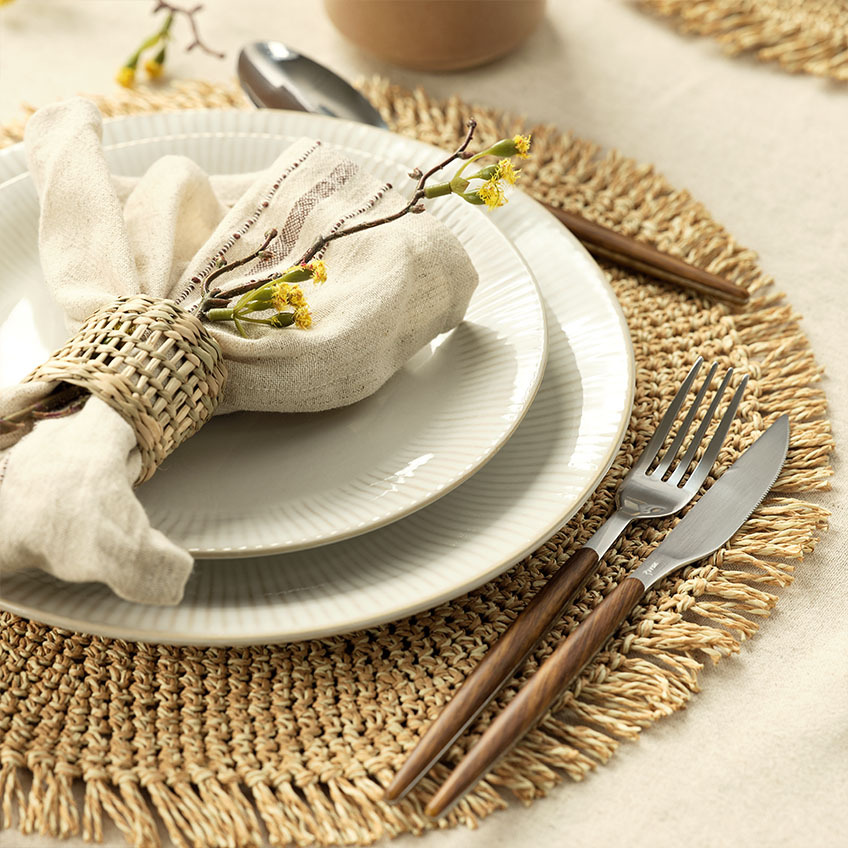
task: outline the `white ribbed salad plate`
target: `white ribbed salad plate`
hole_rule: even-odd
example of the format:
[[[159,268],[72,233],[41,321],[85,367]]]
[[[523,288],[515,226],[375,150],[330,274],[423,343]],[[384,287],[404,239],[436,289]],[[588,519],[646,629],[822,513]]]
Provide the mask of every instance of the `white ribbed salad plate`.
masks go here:
[[[511,244],[481,211],[454,197],[429,202],[433,216],[443,221],[459,239],[478,271],[479,281],[461,326],[429,343],[374,395],[350,406],[316,414],[271,414],[241,413],[216,417],[163,464],[151,481],[139,488],[138,495],[154,526],[197,557],[236,557],[288,552],[342,540],[383,526],[429,504],[475,473],[505,443],[529,407],[543,376],[547,342],[543,306],[533,277]],[[0,350],[12,348],[16,355],[2,358],[0,385],[16,382],[64,342],[65,332],[52,333],[56,323],[30,305],[40,276],[37,248],[38,208],[32,180],[28,178],[0,190],[0,285],[18,299],[0,332]],[[116,175],[139,176],[165,154],[182,154],[196,161],[211,175],[259,170],[272,163],[293,138],[261,135],[213,138],[192,132],[140,138],[134,134],[144,120],[132,119],[130,139],[104,143],[109,166]],[[400,164],[352,153],[382,181],[409,188],[415,185]],[[5,256],[18,267],[3,270]]]
[[[17,613],[71,629],[134,640],[174,643],[232,645],[290,641],[346,632],[420,611],[484,583],[525,556],[557,530],[583,503],[611,464],[625,431],[633,398],[634,366],[628,330],[612,290],[582,246],[538,204],[517,192],[507,206],[492,214],[465,205],[431,206],[468,246],[475,238],[488,239],[517,278],[523,274],[508,245],[522,257],[542,291],[546,320],[548,365],[534,402],[508,442],[472,477],[473,464],[456,480],[462,484],[424,508],[371,532],[319,547],[270,556],[198,561],[180,606],[146,607],[119,600],[100,584],[64,584],[36,570],[5,577],[0,592],[0,605]],[[441,157],[434,148],[381,130],[318,116],[269,111],[204,111],[146,115],[107,122],[103,138],[116,171],[126,151],[144,150],[147,157],[191,148],[193,158],[210,171],[237,170],[216,164],[238,155],[241,170],[256,170],[270,162],[290,139],[309,135],[344,149],[349,156],[389,179],[414,166],[427,166]],[[407,372],[376,394],[361,420],[364,426],[380,426],[382,417],[396,417],[414,429],[422,424],[396,405],[405,381],[434,399],[442,384],[439,359],[451,347],[484,345],[495,358],[502,349],[484,329],[477,330],[469,312],[470,340],[468,327],[447,335],[413,361]],[[0,330],[0,363],[6,364],[9,350],[34,327],[46,354],[64,330],[46,293],[9,294],[5,281],[0,288],[0,315],[7,316]],[[20,148],[0,156],[2,190],[16,183],[25,167]],[[2,280],[16,277],[35,289],[43,285],[0,253]],[[357,451],[359,432],[352,426],[336,449],[339,455]],[[508,418],[504,440],[520,418],[523,400],[504,410]],[[273,432],[275,415],[249,426],[267,436]],[[211,513],[197,504],[193,518],[202,533]],[[171,458],[201,445],[202,431]],[[301,466],[291,484],[292,493],[311,469]],[[206,482],[222,490],[233,483],[222,476]],[[401,490],[408,479],[401,473],[394,482]],[[519,326],[526,319],[505,307]],[[532,399],[533,386],[517,394]],[[504,331],[509,346],[517,337]],[[18,231],[19,242],[32,236]]]

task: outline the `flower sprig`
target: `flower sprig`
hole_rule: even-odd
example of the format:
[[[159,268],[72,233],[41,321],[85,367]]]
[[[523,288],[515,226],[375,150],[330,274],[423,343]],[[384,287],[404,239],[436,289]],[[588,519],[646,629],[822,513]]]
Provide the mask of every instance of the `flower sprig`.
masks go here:
[[[433,197],[452,193],[475,205],[484,205],[491,209],[497,208],[506,204],[507,200],[505,189],[505,185],[515,185],[520,171],[515,169],[510,157],[528,158],[532,139],[530,135],[515,135],[514,137],[500,140],[490,147],[468,158],[449,182],[428,187],[425,191],[425,197]],[[472,163],[486,156],[495,156],[502,157],[498,163],[487,166],[465,177],[464,172]],[[472,187],[472,181],[480,181],[476,187]]]
[[[325,263],[316,257],[332,241],[424,211],[424,200],[454,194],[469,203],[493,209],[506,204],[505,185],[514,185],[519,173],[510,159],[515,156],[527,158],[531,143],[531,135],[518,135],[500,140],[479,153],[471,154],[467,149],[474,135],[476,122],[471,118],[465,140],[457,149],[445,159],[425,172],[415,168],[409,175],[418,182],[406,205],[391,215],[366,221],[320,236],[297,262],[284,273],[250,281],[225,290],[212,283],[225,274],[257,259],[270,260],[274,254],[267,249],[278,235],[276,229],[267,232],[263,243],[252,253],[231,263],[221,258],[217,269],[205,279],[202,289],[202,299],[196,308],[201,318],[210,321],[233,321],[238,332],[244,337],[244,323],[261,324],[276,328],[295,327],[307,329],[313,321],[299,283],[310,278],[314,284],[325,282],[327,274]],[[449,181],[431,186],[427,181],[457,159],[464,162]],[[462,176],[470,165],[486,156],[500,157],[497,163],[486,166],[467,176]]]
[[[167,45],[172,36],[171,29],[176,16],[183,15],[189,22],[194,39],[186,48],[186,52],[198,47],[209,54],[224,59],[224,54],[211,49],[201,40],[195,18],[202,9],[202,4],[191,8],[184,8],[162,0],[158,0],[152,14],[163,11],[167,13],[162,25],[158,30],[145,39],[117,72],[116,80],[120,85],[129,88],[134,85],[139,62],[143,54],[158,47],[154,55],[147,58],[143,66],[151,80],[162,76],[167,55]]]
[[[276,328],[294,326],[307,330],[312,324],[312,317],[304,294],[299,283],[309,280],[314,284],[323,284],[327,276],[325,263],[319,259],[310,263],[293,266],[282,274],[271,279],[254,289],[249,290],[231,307],[212,308],[204,314],[209,321],[223,321],[232,320],[239,334],[245,337],[243,323],[262,324]],[[270,316],[257,317],[255,313],[274,312]]]

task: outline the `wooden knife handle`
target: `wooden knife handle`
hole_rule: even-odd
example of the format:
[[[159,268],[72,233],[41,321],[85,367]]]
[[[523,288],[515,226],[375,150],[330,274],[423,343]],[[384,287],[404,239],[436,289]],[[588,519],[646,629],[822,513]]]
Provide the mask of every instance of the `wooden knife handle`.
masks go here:
[[[633,608],[644,592],[644,586],[637,578],[628,577],[610,594],[584,622],[563,641],[494,721],[429,802],[425,811],[428,816],[436,818],[442,815],[486,774],[547,712],[550,706],[599,650]]]
[[[512,676],[540,639],[561,616],[566,607],[595,571],[599,557],[593,549],[584,547],[575,552],[537,593],[506,631],[494,644],[425,733],[402,766],[385,792],[384,799],[393,803],[404,797],[438,760],[456,739]]]

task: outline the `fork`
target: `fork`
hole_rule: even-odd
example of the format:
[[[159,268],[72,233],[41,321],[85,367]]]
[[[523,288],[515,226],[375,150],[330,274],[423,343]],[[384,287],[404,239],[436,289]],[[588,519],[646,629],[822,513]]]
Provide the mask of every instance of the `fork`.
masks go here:
[[[571,556],[536,594],[518,617],[495,643],[426,732],[385,791],[383,798],[391,804],[400,801],[431,768],[518,669],[537,643],[559,618],[593,574],[600,560],[632,521],[639,519],[664,517],[676,513],[693,499],[714,464],[737,410],[748,380],[747,375],[743,376],[708,445],[692,472],[686,477],[732,377],[733,369],[728,369],[709,405],[708,409],[681,459],[674,465],[718,368],[718,362],[712,364],[669,447],[653,467],[703,363],[703,359],[698,357],[642,453],[623,480],[616,494],[616,510],[579,550]]]

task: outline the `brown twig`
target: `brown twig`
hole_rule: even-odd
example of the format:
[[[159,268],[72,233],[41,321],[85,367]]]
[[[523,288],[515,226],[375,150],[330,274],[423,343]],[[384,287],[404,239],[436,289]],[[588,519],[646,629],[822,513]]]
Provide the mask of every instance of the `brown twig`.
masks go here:
[[[328,244],[336,239],[391,222],[411,213],[423,212],[424,208],[421,202],[425,197],[426,183],[432,176],[455,160],[470,157],[465,151],[472,140],[476,127],[476,121],[470,118],[466,136],[461,145],[450,155],[423,174],[418,168],[411,174],[419,178],[415,190],[406,205],[397,212],[384,217],[363,222],[318,238],[300,259],[294,264],[305,265]],[[220,267],[207,278],[202,287],[204,296],[197,308],[198,313],[202,316],[211,309],[226,306],[233,298],[246,294],[264,284],[277,278],[280,274],[275,274],[260,280],[252,280],[225,291],[209,288],[212,281],[223,274],[251,261],[264,251],[277,234],[277,230],[273,230],[266,235],[266,241],[252,254],[238,261]]]
[[[59,383],[51,393],[40,399],[0,419],[0,432],[4,426],[14,429],[21,427],[23,422],[30,418],[38,418],[55,417],[75,411],[79,408],[79,401],[88,395],[87,390],[75,385]]]
[[[238,267],[246,264],[257,258],[261,253],[267,249],[273,239],[277,237],[278,233],[277,229],[272,229],[265,234],[265,240],[261,246],[251,254],[237,261],[230,263],[224,264],[209,275],[209,276],[204,282],[202,288],[202,292],[207,295],[210,291],[210,285],[214,279]]]
[[[381,218],[363,222],[348,228],[339,230],[326,236],[320,236],[296,264],[306,264],[321,250],[332,241],[342,237],[366,230],[398,219],[409,213],[423,211],[423,206],[418,207],[419,202],[425,197],[425,186],[428,179],[457,159],[462,158],[473,137],[477,122],[471,118],[468,122],[468,130],[465,139],[458,149],[447,158],[420,176],[414,192],[406,206],[394,214]]]
[[[187,18],[192,31],[194,40],[186,47],[186,53],[198,47],[205,52],[220,59],[225,58],[225,54],[214,50],[204,43],[201,38],[196,23],[195,16],[203,9],[203,5],[199,4],[192,8],[184,8],[176,5],[165,0],[157,0],[157,4],[152,13],[155,14],[162,10],[168,10],[172,15],[181,14]]]

